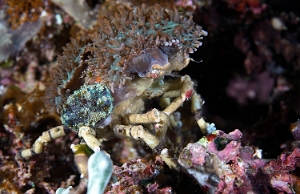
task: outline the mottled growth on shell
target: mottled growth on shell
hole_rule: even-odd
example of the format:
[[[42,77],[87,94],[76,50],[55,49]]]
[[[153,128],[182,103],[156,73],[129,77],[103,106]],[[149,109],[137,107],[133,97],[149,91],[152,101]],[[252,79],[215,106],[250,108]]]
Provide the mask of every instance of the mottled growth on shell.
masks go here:
[[[66,125],[70,127],[75,130],[78,130],[79,127],[84,126],[94,127],[108,117],[111,113],[113,109],[113,99],[111,95],[110,90],[104,85],[100,83],[90,85],[84,85],[82,86],[72,94],[68,97],[62,108],[61,112],[61,116],[62,124]]]

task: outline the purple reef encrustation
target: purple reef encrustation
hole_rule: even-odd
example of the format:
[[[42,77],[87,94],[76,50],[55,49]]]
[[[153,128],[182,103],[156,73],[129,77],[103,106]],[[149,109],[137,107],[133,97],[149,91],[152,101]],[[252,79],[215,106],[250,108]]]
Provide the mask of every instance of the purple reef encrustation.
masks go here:
[[[290,151],[283,152],[277,159],[268,160],[262,159],[261,150],[252,146],[242,146],[241,141],[242,133],[237,129],[227,134],[222,131],[218,130],[213,133],[202,138],[198,142],[188,144],[183,150],[180,155],[178,161],[188,172],[190,174],[195,177],[204,190],[210,193],[270,193],[270,189],[280,193],[295,193],[294,183],[299,179],[290,173],[292,172],[300,162],[300,148],[295,148]]]

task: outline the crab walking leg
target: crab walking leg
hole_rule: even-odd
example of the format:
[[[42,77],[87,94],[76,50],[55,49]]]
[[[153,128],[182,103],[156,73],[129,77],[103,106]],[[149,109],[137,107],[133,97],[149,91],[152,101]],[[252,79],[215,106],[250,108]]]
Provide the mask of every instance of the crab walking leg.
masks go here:
[[[63,126],[63,125],[51,129],[42,133],[42,134],[35,142],[32,147],[33,148],[23,150],[18,153],[16,157],[17,159],[24,158],[28,158],[34,155],[39,154],[43,151],[44,143],[46,143],[58,138],[62,137],[69,133],[71,131],[67,126]]]
[[[163,97],[159,99],[159,103],[160,107],[165,108],[171,103],[171,99],[168,97]]]
[[[162,96],[162,98],[172,98],[180,96],[181,92],[179,88],[178,90],[176,90],[166,91]]]
[[[192,101],[191,105],[191,109],[192,111],[195,115],[195,119],[203,134],[204,132],[204,135],[207,131],[207,124],[201,114],[202,109],[204,102],[199,94],[193,94],[191,101]]]
[[[118,137],[123,138],[128,137],[138,140],[142,139],[151,149],[154,149],[160,143],[158,138],[150,133],[149,131],[146,131],[142,125],[116,125],[114,128],[115,135]]]
[[[158,110],[154,108],[154,109],[151,110],[144,114],[133,114],[129,115],[129,122],[132,124],[141,124],[156,123],[160,122],[160,114]]]
[[[88,179],[88,172],[87,165],[89,156],[93,154],[93,151],[89,148],[87,144],[83,143],[76,145],[72,144],[70,148],[71,148],[74,154],[74,160],[77,168],[81,174],[81,178],[85,178]]]
[[[172,101],[168,107],[163,110],[167,115],[170,115],[176,111],[183,103],[186,99],[190,98],[193,92],[194,92],[193,87],[193,83],[191,79],[188,75],[184,75],[186,76],[181,77],[181,81],[182,85],[180,91],[180,96],[179,96]]]
[[[167,131],[168,127],[170,124],[169,116],[165,113],[161,111],[160,114],[160,122],[159,122],[154,125],[155,127],[155,131],[156,137],[158,137],[160,142],[163,138],[164,140],[165,135]]]
[[[170,155],[168,150],[169,149],[165,148],[161,151],[160,155],[161,159],[168,165],[170,169],[174,169],[179,170],[179,167],[174,161]]]
[[[178,127],[180,128],[183,125],[180,119],[181,117],[181,113],[177,111],[178,112],[175,112],[171,115],[170,116],[169,121],[170,119],[170,123],[173,128]]]
[[[191,108],[192,112],[195,113],[198,111],[202,111],[201,110],[204,104],[204,101],[198,93],[194,93],[192,96],[191,101],[192,101]]]
[[[143,126],[141,125],[117,125],[114,127],[114,131],[116,136],[122,138],[129,137],[137,140],[142,139],[149,147],[153,149],[158,146],[160,142],[165,136],[168,127],[170,123],[169,120],[169,116],[165,113],[156,109],[152,109],[152,110],[144,114],[133,114],[129,116],[129,120],[131,124],[135,124],[146,123],[144,124],[152,123],[156,123],[154,124],[155,130],[155,135],[151,134],[149,131],[145,130]]]
[[[164,112],[156,110],[158,109],[153,109],[145,114],[133,114],[129,116],[129,121],[133,124],[144,123],[148,124],[149,123],[154,123],[155,131],[155,135],[151,134],[149,131],[145,130],[142,125],[117,125],[113,128],[116,136],[122,138],[129,137],[137,140],[142,139],[151,149],[155,149],[164,138],[169,125],[170,125],[169,116]],[[163,161],[172,169],[178,169],[177,165],[169,155],[168,150],[164,149],[160,155]]]
[[[78,136],[83,138],[88,146],[95,152],[96,152],[100,151],[101,142],[96,138],[96,131],[93,129],[89,127],[85,126],[79,128]]]
[[[129,120],[130,124],[143,124],[156,123],[154,124],[155,130],[155,135],[159,140],[159,141],[164,138],[168,127],[170,123],[169,120],[169,116],[165,113],[154,108],[150,111],[144,114],[133,114],[129,115]]]
[[[215,125],[214,123],[210,123],[206,122],[202,115],[202,109],[204,102],[204,101],[199,94],[195,93],[194,93],[191,99],[191,109],[192,111],[195,115],[195,119],[203,134],[212,133],[215,129],[216,131]]]

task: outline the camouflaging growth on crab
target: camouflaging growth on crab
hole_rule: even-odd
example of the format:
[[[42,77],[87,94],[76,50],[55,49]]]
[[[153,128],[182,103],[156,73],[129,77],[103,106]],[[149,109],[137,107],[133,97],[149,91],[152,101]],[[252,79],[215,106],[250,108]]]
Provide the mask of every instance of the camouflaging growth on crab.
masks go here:
[[[185,59],[189,58],[189,53],[193,53],[201,44],[200,39],[207,34],[201,27],[194,24],[191,16],[189,19],[181,18],[176,10],[167,12],[165,9],[157,5],[147,8],[143,5],[132,10],[127,10],[121,7],[118,14],[115,14],[115,18],[110,19],[104,18],[94,26],[95,32],[90,36],[93,42],[87,49],[94,55],[93,59],[88,61],[89,65],[98,67],[96,71],[89,71],[89,66],[86,72],[92,72],[98,74],[107,85],[109,85],[112,91],[116,88],[122,87],[127,81],[133,79],[133,74],[137,73],[141,77],[148,77],[155,78],[169,72],[176,70],[181,70],[184,66],[177,67],[174,63],[171,67],[169,61],[174,58],[181,64]]]
[[[157,78],[173,71],[178,71],[185,67],[189,61],[189,53],[193,53],[201,44],[200,39],[208,33],[193,22],[191,17],[187,19],[180,17],[177,10],[167,12],[166,10],[158,5],[150,7],[142,6],[128,10],[123,7],[119,7],[119,13],[116,13],[114,18],[109,19],[104,17],[99,20],[97,25],[94,26],[93,33],[89,34],[87,38],[77,41],[73,39],[64,49],[63,55],[58,58],[58,65],[53,68],[52,74],[52,78],[49,83],[48,98],[51,105],[56,108],[62,114],[70,96],[83,85],[87,85],[96,84],[100,82],[104,84],[114,93],[125,85],[136,76],[140,77]],[[68,124],[64,121],[63,124]]]

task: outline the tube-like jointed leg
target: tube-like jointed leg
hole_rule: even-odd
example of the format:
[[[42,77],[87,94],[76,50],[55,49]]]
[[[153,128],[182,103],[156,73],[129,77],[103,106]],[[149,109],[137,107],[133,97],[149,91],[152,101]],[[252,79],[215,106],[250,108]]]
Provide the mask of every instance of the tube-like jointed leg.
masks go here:
[[[62,125],[62,126],[55,127],[48,130],[42,133],[42,134],[35,142],[32,147],[33,148],[22,150],[17,154],[16,158],[19,159],[24,158],[28,158],[34,155],[39,154],[43,151],[44,143],[46,143],[56,139],[64,136],[70,132],[71,130],[66,126]]]
[[[83,126],[79,128],[79,131],[78,136],[83,138],[87,145],[95,152],[100,151],[101,142],[96,138],[96,132],[95,130],[91,128],[86,126]]]
[[[141,125],[116,125],[114,128],[115,136],[123,138],[128,137],[132,138],[136,140],[142,140],[152,149],[153,149],[158,146],[159,142],[159,139],[148,131],[144,129],[145,128]]]

